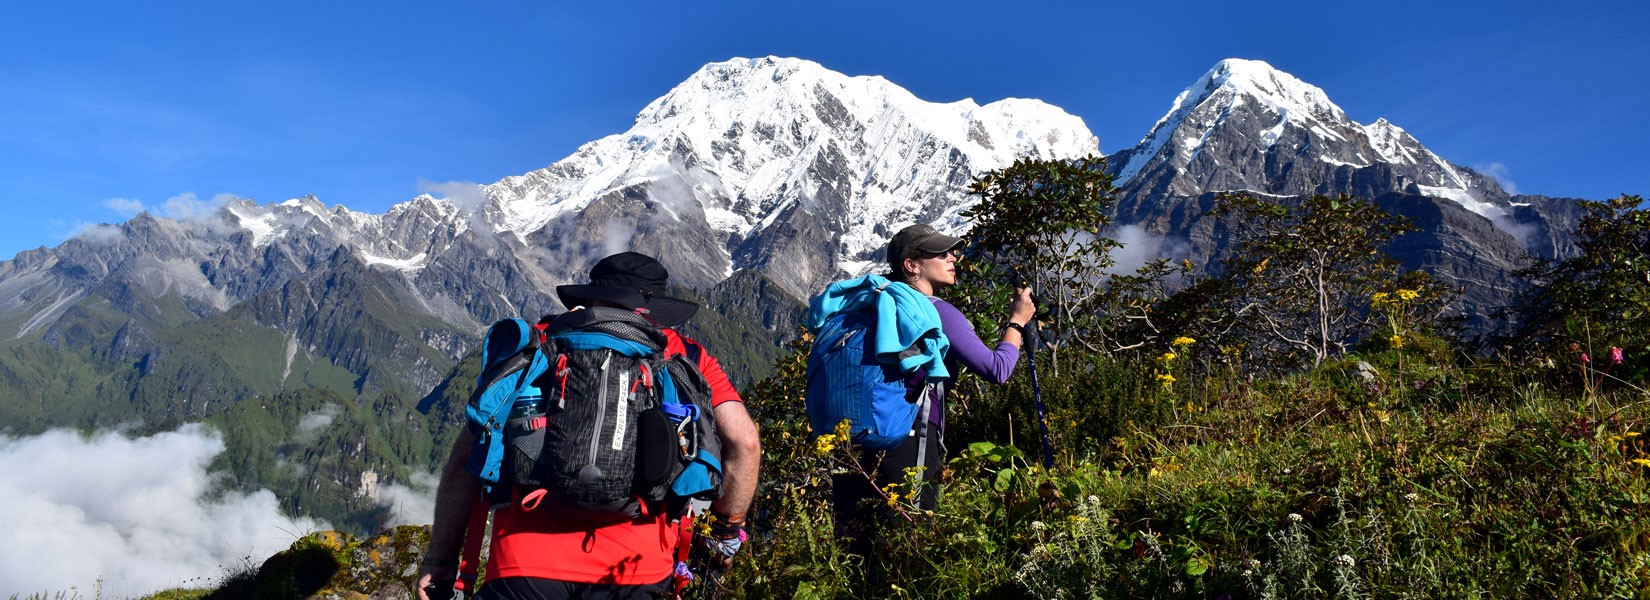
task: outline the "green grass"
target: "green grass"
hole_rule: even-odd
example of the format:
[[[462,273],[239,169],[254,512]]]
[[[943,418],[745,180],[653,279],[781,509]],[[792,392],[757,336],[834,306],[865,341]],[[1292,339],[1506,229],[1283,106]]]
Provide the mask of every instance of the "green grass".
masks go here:
[[[1650,427],[1650,395],[1624,387],[1594,399],[1536,373],[1451,356],[1446,347],[1413,344],[1403,352],[1379,351],[1362,357],[1377,369],[1372,380],[1359,376],[1355,357],[1295,376],[1256,379],[1143,360],[1077,359],[1040,373],[1058,460],[1055,470],[1043,471],[1031,397],[1024,381],[965,393],[969,407],[952,406],[951,456],[939,511],[894,525],[883,545],[888,588],[859,590],[863,563],[832,545],[828,472],[842,468],[842,449],[821,455],[804,428],[795,368],[748,395],[764,427],[764,479],[752,552],[733,574],[741,597],[1260,597],[1640,597],[1650,592],[1650,456],[1639,433]],[[1177,368],[1177,381],[1165,389],[1154,376]]]

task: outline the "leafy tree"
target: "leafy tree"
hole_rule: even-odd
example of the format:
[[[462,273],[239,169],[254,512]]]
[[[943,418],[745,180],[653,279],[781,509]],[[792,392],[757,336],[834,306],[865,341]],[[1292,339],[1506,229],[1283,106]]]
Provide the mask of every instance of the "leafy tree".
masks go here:
[[[1040,306],[1051,318],[1051,334],[1058,339],[1070,339],[1078,332],[1093,328],[1093,320],[1079,309],[1097,296],[1102,288],[1099,274],[1114,264],[1110,254],[1119,244],[1097,234],[1109,221],[1105,211],[1115,202],[1113,176],[1104,171],[1104,159],[1092,156],[1072,161],[1022,159],[1007,168],[982,175],[972,183],[970,191],[981,199],[961,215],[973,222],[962,284],[954,298],[967,314],[991,314],[981,308],[1004,306],[1012,284],[1030,284],[1035,289]],[[995,329],[1001,323],[991,323],[987,329]]]
[[[1520,273],[1535,284],[1516,302],[1523,321],[1517,332],[1522,339],[1533,341],[1547,351],[1562,354],[1572,344],[1576,353],[1591,353],[1588,360],[1598,368],[1616,370],[1615,377],[1642,382],[1650,365],[1645,355],[1650,351],[1650,210],[1642,209],[1643,199],[1633,194],[1606,201],[1581,201],[1585,213],[1574,232],[1580,255],[1560,262],[1541,261]],[[1616,365],[1614,348],[1621,348],[1622,365]]]
[[[1313,195],[1292,206],[1246,194],[1221,194],[1212,213],[1223,217],[1236,243],[1232,257],[1225,261],[1224,283],[1193,287],[1201,294],[1220,287],[1224,319],[1216,320],[1208,335],[1228,342],[1227,348],[1242,348],[1242,354],[1259,367],[1287,367],[1307,362],[1316,367],[1329,357],[1343,353],[1371,328],[1370,298],[1376,293],[1396,289],[1400,272],[1398,262],[1381,250],[1394,238],[1415,228],[1406,218],[1389,214],[1373,204],[1353,197]]]

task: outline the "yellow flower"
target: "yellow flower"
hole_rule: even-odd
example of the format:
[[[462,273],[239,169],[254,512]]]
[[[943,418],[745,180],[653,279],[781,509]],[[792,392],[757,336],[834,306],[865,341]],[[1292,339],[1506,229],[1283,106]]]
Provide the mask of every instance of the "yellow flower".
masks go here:
[[[1402,348],[1403,344],[1403,338],[1399,335],[1394,335],[1389,338],[1389,342],[1391,347],[1395,349]]]
[[[1386,292],[1377,292],[1372,295],[1371,301],[1372,305],[1379,307],[1387,303],[1390,295]]]
[[[1419,294],[1418,290],[1404,289],[1400,289],[1396,292],[1400,299],[1406,302],[1415,300]]]
[[[1196,342],[1196,340],[1189,337],[1181,336],[1176,338],[1171,342],[1171,346],[1180,347],[1188,346]]]
[[[1168,362],[1173,360],[1178,356],[1172,352],[1166,352],[1157,358],[1161,362]]]
[[[832,452],[835,448],[839,439],[837,435],[833,434],[825,434],[816,439],[816,453],[820,455],[826,455]]]
[[[1161,373],[1156,376],[1156,378],[1161,384],[1164,390],[1170,390],[1173,384],[1176,379],[1170,374],[1166,373]]]
[[[897,492],[889,493],[887,500],[887,506],[891,509],[897,509],[900,496]]]
[[[1650,467],[1650,459],[1641,458],[1637,458],[1630,461],[1643,466]]]
[[[1634,432],[1630,431],[1624,433],[1622,437],[1629,438],[1638,437],[1640,434],[1640,432]]]

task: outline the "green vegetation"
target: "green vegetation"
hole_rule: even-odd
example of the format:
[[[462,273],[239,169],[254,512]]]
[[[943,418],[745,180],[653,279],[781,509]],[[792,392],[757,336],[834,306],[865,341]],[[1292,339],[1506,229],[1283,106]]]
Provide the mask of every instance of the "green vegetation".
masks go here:
[[[1405,226],[1358,199],[1313,197],[1287,205],[1251,198],[1222,199],[1239,252],[1223,275],[1166,292],[1160,287],[1173,267],[1153,264],[1104,302],[1082,300],[1091,282],[1063,267],[1043,272],[1043,297],[1075,299],[1068,324],[1053,340],[1060,351],[1038,354],[1057,466],[1042,469],[1032,386],[1024,376],[998,388],[964,377],[951,404],[941,508],[926,514],[899,496],[882,498],[906,517],[889,524],[879,544],[886,588],[862,589],[866,565],[833,542],[829,475],[863,470],[834,435],[809,432],[803,410],[806,339],[745,397],[763,429],[765,461],[753,541],[724,587],[735,597],[1085,598],[1090,597],[1644,597],[1650,594],[1650,454],[1642,437],[1650,421],[1645,298],[1650,217],[1633,197],[1592,205],[1580,259],[1541,266],[1527,306],[1562,307],[1530,315],[1517,352],[1488,353],[1446,336],[1436,317],[1448,294],[1422,274],[1400,272],[1379,250]],[[954,289],[977,323],[994,323],[1006,305],[1001,280]],[[1015,164],[1017,173],[1059,173],[995,200],[1003,215],[1070,179],[1059,165]],[[1001,262],[971,265],[965,277],[1006,273]],[[1107,191],[1088,183],[1084,202],[1105,204]],[[1109,264],[1102,244],[1086,246],[1091,264]],[[990,247],[966,259],[989,263],[1004,254]],[[991,220],[981,220],[974,237],[992,241]]]

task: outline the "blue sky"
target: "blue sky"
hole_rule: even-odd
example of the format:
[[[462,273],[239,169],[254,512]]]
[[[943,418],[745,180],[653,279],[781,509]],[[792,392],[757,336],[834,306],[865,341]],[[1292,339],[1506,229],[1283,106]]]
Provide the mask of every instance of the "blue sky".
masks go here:
[[[1108,154],[1133,144],[1163,115],[1176,94],[1224,57],[1260,59],[1319,87],[1360,123],[1386,117],[1449,161],[1495,173],[1524,193],[1593,198],[1650,193],[1645,144],[1650,136],[1650,47],[1641,42],[1650,25],[1645,2],[1278,2],[1188,1],[1173,3],[912,1],[583,3],[512,0],[425,1],[123,2],[8,2],[0,7],[0,243],[0,260],[39,245],[56,245],[85,224],[123,221],[137,207],[178,211],[224,194],[270,203],[312,193],[324,202],[374,212],[450,181],[486,183],[546,166],[593,139],[626,130],[638,110],[706,63],[765,54],[805,58],[850,75],[880,75],[932,102],[1037,97],[1083,118]]]

